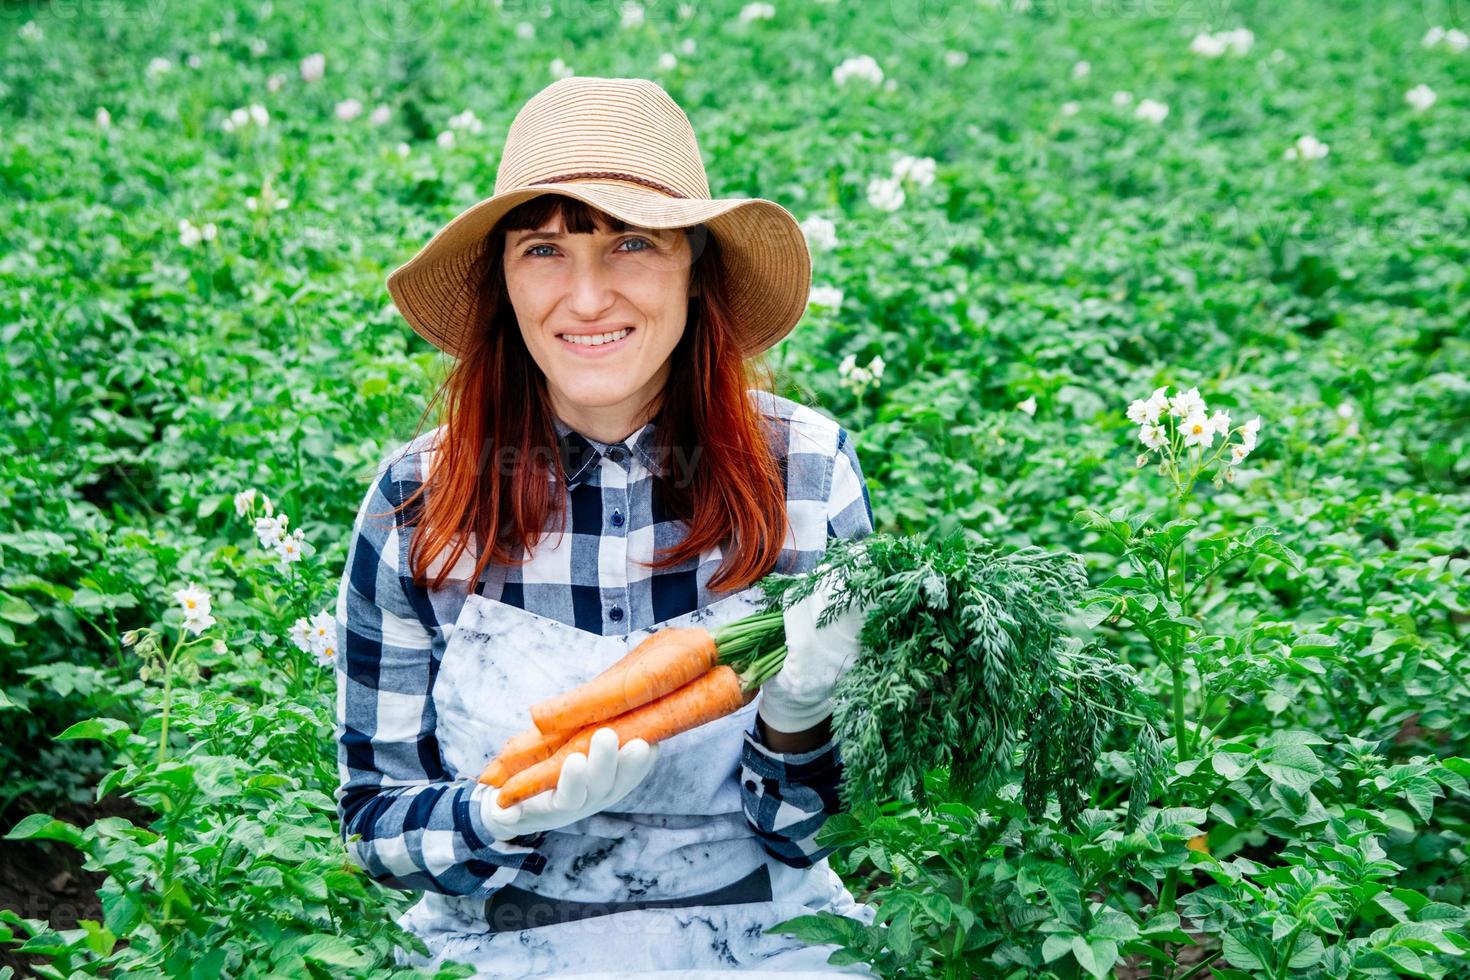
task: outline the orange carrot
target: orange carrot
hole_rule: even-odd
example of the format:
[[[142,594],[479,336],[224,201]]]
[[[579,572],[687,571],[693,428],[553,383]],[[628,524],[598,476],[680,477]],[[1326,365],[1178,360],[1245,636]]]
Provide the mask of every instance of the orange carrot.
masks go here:
[[[499,753],[488,762],[477,781],[499,788],[512,775],[551,756],[574,734],[574,730],[563,730],[545,734],[534,725],[507,740]],[[646,650],[653,648],[645,640],[598,676],[602,677],[622,668],[639,658]]]
[[[718,652],[713,636],[702,627],[665,628],[649,636],[620,662],[590,681],[572,690],[533,705],[530,712],[536,728],[545,733],[576,732],[591,724],[613,718],[657,699],[710,671],[718,662]]]
[[[738,675],[728,665],[719,665],[671,692],[617,716],[589,724],[578,731],[552,756],[515,774],[500,788],[497,800],[500,806],[507,807],[545,791],[556,789],[564,760],[575,752],[588,753],[593,733],[604,726],[618,733],[620,747],[639,737],[651,745],[739,710],[754,697],[755,691],[745,693]]]
[[[571,733],[563,732],[547,735],[533,726],[507,740],[500,752],[488,763],[479,778],[480,782],[499,788],[513,774],[554,754],[565,742]]]

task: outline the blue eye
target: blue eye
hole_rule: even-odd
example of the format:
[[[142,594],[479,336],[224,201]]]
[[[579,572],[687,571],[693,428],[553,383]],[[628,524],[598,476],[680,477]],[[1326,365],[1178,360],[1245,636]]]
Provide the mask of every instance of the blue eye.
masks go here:
[[[639,243],[647,247],[644,249],[636,249],[632,251],[641,251],[651,249],[656,250],[657,246],[644,238],[639,237],[627,239],[619,245]],[[542,248],[551,248],[555,247],[547,243],[539,243],[529,247],[524,254],[531,257],[543,257],[535,253],[535,249]]]

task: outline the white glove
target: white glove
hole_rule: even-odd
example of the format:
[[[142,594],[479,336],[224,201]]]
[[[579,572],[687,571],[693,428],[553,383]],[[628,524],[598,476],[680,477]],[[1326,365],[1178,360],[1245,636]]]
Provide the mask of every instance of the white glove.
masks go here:
[[[783,613],[787,653],[781,670],[761,686],[758,713],[770,729],[785,733],[801,732],[816,725],[834,713],[832,693],[838,680],[852,665],[860,650],[859,635],[868,611],[856,603],[837,616],[830,626],[818,627],[817,619],[841,591],[829,574],[811,595],[792,604]]]
[[[482,818],[496,840],[505,841],[522,835],[564,827],[612,806],[629,794],[648,774],[657,760],[658,746],[638,737],[620,748],[617,732],[611,728],[599,728],[594,733],[587,753],[572,753],[563,762],[557,786],[506,808],[501,808],[496,800],[501,789],[482,784],[480,801]]]

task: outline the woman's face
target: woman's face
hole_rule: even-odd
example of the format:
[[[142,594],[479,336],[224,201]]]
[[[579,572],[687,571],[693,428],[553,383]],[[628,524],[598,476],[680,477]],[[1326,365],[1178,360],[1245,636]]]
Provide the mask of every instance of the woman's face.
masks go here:
[[[556,215],[538,230],[508,232],[505,239],[504,270],[509,297],[528,351],[546,377],[553,408],[564,421],[590,437],[609,442],[622,440],[646,420],[639,412],[664,388],[672,352],[685,330],[690,284],[691,250],[683,230],[630,229],[623,232],[563,233],[561,218]]]

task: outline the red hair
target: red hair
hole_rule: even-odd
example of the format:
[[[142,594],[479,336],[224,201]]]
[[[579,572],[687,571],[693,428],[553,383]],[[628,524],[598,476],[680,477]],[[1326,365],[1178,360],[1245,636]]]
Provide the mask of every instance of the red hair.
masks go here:
[[[466,531],[482,544],[471,581],[478,581],[488,562],[524,563],[555,514],[565,529],[567,497],[544,374],[528,353],[506,292],[502,255],[506,232],[538,229],[559,214],[568,233],[630,230],[615,217],[575,199],[550,192],[517,206],[498,222],[469,273],[480,283],[473,318],[481,326],[426,408],[418,429],[441,397],[445,402],[443,429],[423,485],[389,514],[423,501],[409,562],[413,581],[424,585],[432,557],[452,549],[430,585],[438,589],[467,547]],[[686,482],[659,477],[654,484],[665,513],[686,523],[688,532],[678,544],[660,550],[647,566],[656,570],[680,564],[718,544],[723,560],[708,586],[718,590],[744,588],[775,568],[788,528],[783,479],[760,413],[747,390],[771,388],[771,373],[758,359],[742,357],[724,289],[725,271],[717,241],[704,226],[683,229],[691,244],[698,295],[690,297],[685,332],[671,355],[671,369],[654,414],[657,459],[685,461],[692,468]]]

